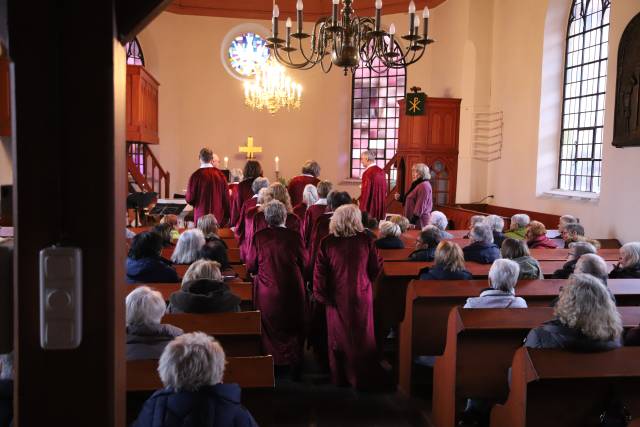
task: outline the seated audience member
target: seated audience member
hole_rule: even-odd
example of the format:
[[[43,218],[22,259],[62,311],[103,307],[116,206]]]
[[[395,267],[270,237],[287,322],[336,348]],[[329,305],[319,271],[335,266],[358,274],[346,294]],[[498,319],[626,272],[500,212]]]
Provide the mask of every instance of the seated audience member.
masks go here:
[[[158,372],[164,388],[155,392],[145,403],[133,427],[216,426],[257,427],[256,423],[249,412],[240,404],[241,388],[236,384],[222,383],[226,364],[225,354],[220,344],[214,339],[201,332],[195,332],[182,335],[167,345],[159,361]]]
[[[625,334],[624,341],[624,345],[627,346],[640,346],[640,324],[639,326],[631,329]]]
[[[579,258],[585,254],[595,254],[597,251],[595,247],[589,243],[583,242],[574,242],[569,245],[569,250],[566,262],[561,269],[556,270],[553,274],[553,279],[567,279],[574,272],[575,266]]]
[[[530,217],[525,214],[514,214],[511,218],[509,231],[504,234],[506,238],[507,237],[512,238],[518,240],[525,240],[526,231],[528,226],[530,222]]]
[[[180,235],[178,224],[178,216],[173,214],[169,214],[164,216],[161,221],[161,224],[169,224],[171,227],[171,240],[174,241],[178,240],[178,239]]]
[[[500,251],[502,258],[513,260],[515,262],[519,265],[520,271],[518,279],[521,280],[532,279],[544,279],[544,277],[539,262],[531,256],[528,247],[524,241],[508,238],[506,238],[503,243]]]
[[[470,238],[470,232],[476,224],[483,224],[486,217],[487,216],[479,215],[473,215],[469,220],[469,233],[468,233],[463,237],[466,239]]]
[[[203,232],[199,229],[190,229],[181,234],[171,258],[171,261],[176,264],[190,264],[198,259],[198,251],[207,243]]]
[[[574,273],[576,274],[580,273],[592,275],[597,278],[607,287],[608,275],[608,268],[607,264],[603,258],[596,254],[583,254],[578,260],[575,266]]]
[[[416,244],[416,250],[409,254],[409,259],[412,261],[434,261],[436,249],[441,240],[441,231],[436,227],[432,225],[426,225],[423,229],[417,239]]]
[[[500,216],[494,215],[490,215],[485,218],[484,223],[489,226],[492,231],[494,242],[500,249],[505,238],[503,232],[504,224],[504,220]]]
[[[640,242],[630,242],[623,245],[620,249],[620,261],[611,272],[609,275],[610,278],[640,278]]]
[[[233,294],[228,285],[224,283],[220,268],[220,264],[214,261],[198,260],[190,265],[183,278],[181,289],[171,294],[168,309],[169,313],[204,313],[233,312],[240,311],[240,298]]]
[[[307,160],[302,167],[301,175],[293,177],[289,182],[286,188],[291,200],[292,206],[297,206],[302,200],[303,191],[306,185],[309,184],[316,186],[320,181],[318,177],[320,174],[320,166],[315,160]]]
[[[205,260],[214,261],[220,264],[221,271],[225,272],[229,270],[233,271],[228,259],[227,249],[226,246],[219,242],[215,241],[213,243],[207,244],[201,248],[198,252],[198,260]]]
[[[162,245],[162,237],[156,233],[150,232],[142,232],[134,237],[132,241],[126,262],[126,278],[128,283],[154,283],[179,282],[180,278],[172,266],[170,262],[161,257]]]
[[[172,239],[171,233],[172,229],[171,225],[167,223],[162,223],[153,227],[152,232],[159,234],[162,238],[163,243],[163,247],[173,247],[174,245]]]
[[[468,298],[464,308],[527,308],[527,304],[523,298],[515,296],[515,289],[519,276],[520,270],[518,264],[512,260],[504,259],[497,259],[492,265],[489,271],[488,277],[490,288],[482,291],[479,297]]]
[[[611,350],[621,346],[622,322],[616,307],[602,282],[593,276],[585,274],[574,274],[569,279],[569,283],[560,290],[559,300],[554,310],[555,318],[539,327],[530,331],[524,343],[525,347],[562,349],[571,351],[590,352]]]
[[[0,355],[0,426],[11,426],[13,418],[13,389],[14,385],[13,356],[12,352],[7,354]]]
[[[213,214],[208,214],[198,218],[197,227],[204,235],[206,244],[209,244],[215,241],[222,243],[227,248],[227,244],[220,238],[218,234],[219,230],[219,225],[217,220]]]
[[[441,238],[442,240],[447,239],[451,239],[455,237],[453,235],[445,231],[448,226],[448,220],[445,214],[440,211],[432,211],[430,217],[429,224],[435,226],[440,230]]]
[[[404,243],[400,238],[401,234],[401,230],[399,225],[389,221],[381,221],[379,224],[380,233],[380,237],[376,240],[375,244],[377,248],[382,249],[404,249]]]
[[[558,225],[558,235],[552,238],[557,239],[562,238],[562,233],[564,230],[566,225],[568,224],[579,223],[578,219],[575,217],[571,215],[564,215],[560,217]]]
[[[462,250],[459,245],[451,241],[443,240],[438,245],[435,252],[433,267],[422,269],[420,272],[420,280],[472,280],[472,274],[465,269],[465,263]]]
[[[401,215],[392,215],[389,217],[389,221],[393,223],[398,225],[400,228],[401,233],[405,233],[408,229],[416,228],[410,222],[407,218]]]
[[[158,359],[167,344],[174,338],[182,334],[182,330],[172,325],[161,324],[161,320],[166,311],[166,305],[161,293],[146,286],[140,286],[126,296],[126,352],[127,360],[150,359]]]
[[[287,211],[283,203],[275,200],[264,205],[264,213],[268,227],[255,234],[251,253],[247,262],[247,270],[255,275],[254,280],[255,309],[261,312],[263,348],[267,354],[273,354],[275,366],[289,366],[294,376],[298,374],[303,358],[307,313],[307,298],[303,274],[306,263],[306,253],[299,233],[285,227]]]
[[[477,224],[471,229],[470,236],[471,244],[463,248],[463,252],[465,261],[472,261],[488,265],[500,257],[500,250],[493,242],[493,234],[490,228],[486,225],[481,223],[482,224]]]
[[[307,209],[315,204],[319,198],[316,186],[312,184],[307,184],[304,188],[302,196],[302,202],[297,205],[293,207],[293,213],[297,216],[301,223],[301,227],[304,227],[304,221]]]
[[[546,235],[547,232],[545,226],[541,222],[537,221],[531,221],[527,229],[526,235],[525,235],[528,247],[532,249],[556,249],[557,247],[553,241]]]
[[[361,211],[361,218],[364,229],[364,232],[368,234],[373,240],[377,239],[376,231],[379,227],[379,221],[375,218],[370,218],[368,211]]]
[[[561,236],[565,243],[565,248],[568,248],[571,243],[576,242],[587,242],[593,245],[596,249],[600,249],[601,245],[599,241],[585,237],[585,231],[584,227],[580,224],[576,223],[567,223],[563,228]]]

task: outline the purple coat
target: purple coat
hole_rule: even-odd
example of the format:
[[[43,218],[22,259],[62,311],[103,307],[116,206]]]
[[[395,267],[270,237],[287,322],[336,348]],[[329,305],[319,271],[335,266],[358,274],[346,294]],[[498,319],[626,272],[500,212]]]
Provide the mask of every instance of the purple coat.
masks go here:
[[[404,207],[404,213],[405,217],[411,220],[417,217],[418,221],[414,223],[421,228],[429,224],[430,215],[433,207],[432,194],[432,188],[430,182],[425,180],[425,181],[416,186],[410,193],[406,195]]]

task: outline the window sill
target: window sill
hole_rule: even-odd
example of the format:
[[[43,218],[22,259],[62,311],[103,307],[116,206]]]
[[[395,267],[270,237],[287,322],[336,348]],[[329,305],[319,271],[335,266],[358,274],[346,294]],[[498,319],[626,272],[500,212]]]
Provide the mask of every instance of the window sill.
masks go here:
[[[553,189],[542,193],[543,195],[548,196],[555,198],[569,199],[576,200],[591,201],[595,202],[599,201],[600,195],[596,193],[573,191],[569,191],[557,189]]]
[[[361,185],[362,181],[361,179],[351,178],[345,178],[338,184],[343,185],[353,185],[353,186],[357,185]]]

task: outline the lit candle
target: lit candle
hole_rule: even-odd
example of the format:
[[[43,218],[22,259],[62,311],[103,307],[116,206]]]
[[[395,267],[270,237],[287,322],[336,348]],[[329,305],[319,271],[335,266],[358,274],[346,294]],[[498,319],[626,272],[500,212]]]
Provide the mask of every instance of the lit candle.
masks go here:
[[[375,32],[379,32],[381,28],[381,18],[382,0],[376,0],[375,5],[375,10],[376,8],[375,15]]]
[[[297,33],[302,33],[303,21],[303,2],[302,0],[298,0],[296,4],[297,16]]]
[[[409,33],[412,37],[413,36],[415,31],[414,22],[415,13],[416,9],[415,4],[413,0],[411,0],[411,1],[408,8],[409,18]]]
[[[423,24],[424,22],[423,29],[423,39],[427,40],[428,36],[428,21],[430,14],[429,8],[425,6],[424,10],[423,11]]]
[[[388,48],[389,48],[389,52],[393,52],[394,50],[394,37],[396,30],[395,25],[392,23],[389,28],[389,33],[388,31],[390,38]]]
[[[275,172],[279,172],[279,158],[277,155],[275,158]]]
[[[289,16],[286,21],[286,47],[290,47],[291,32],[292,22],[291,18]]]
[[[229,158],[225,156],[224,159],[224,165],[225,169],[228,169],[228,164]]]
[[[278,26],[279,8],[277,4],[274,4],[273,10],[272,27],[272,34],[273,38],[277,38],[278,34]]]

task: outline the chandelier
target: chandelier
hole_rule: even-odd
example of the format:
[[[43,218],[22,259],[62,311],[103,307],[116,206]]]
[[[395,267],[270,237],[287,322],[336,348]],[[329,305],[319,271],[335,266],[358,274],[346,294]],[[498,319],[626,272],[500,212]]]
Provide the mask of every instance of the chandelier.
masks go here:
[[[387,32],[381,28],[382,0],[375,0],[375,18],[357,16],[352,6],[354,0],[343,0],[342,12],[338,14],[339,0],[332,0],[332,15],[318,19],[314,26],[312,34],[303,32],[303,0],[298,0],[296,6],[297,14],[296,31],[292,34],[292,21],[288,17],[286,23],[286,34],[284,39],[280,38],[278,25],[279,7],[275,3],[273,9],[272,36],[267,40],[274,56],[279,63],[294,69],[309,69],[319,64],[324,72],[328,73],[333,65],[343,68],[345,75],[349,69],[353,72],[360,64],[360,60],[367,68],[373,68],[374,62],[383,64],[386,68],[400,68],[413,64],[421,59],[428,45],[434,41],[428,37],[429,8],[425,7],[422,14],[423,20],[422,31],[419,35],[420,20],[416,15],[415,1],[410,2],[408,11],[409,33],[400,37],[407,42],[407,46],[403,48],[396,43],[396,29],[394,24],[390,25]],[[310,41],[305,49],[303,41],[310,37]]]
[[[273,114],[282,108],[293,109],[300,109],[301,101],[302,86],[292,81],[290,77],[286,75],[284,67],[280,65],[273,59],[269,59],[256,73],[253,81],[245,81],[244,85],[245,99],[245,104],[254,109],[258,110],[267,109],[269,113]]]

